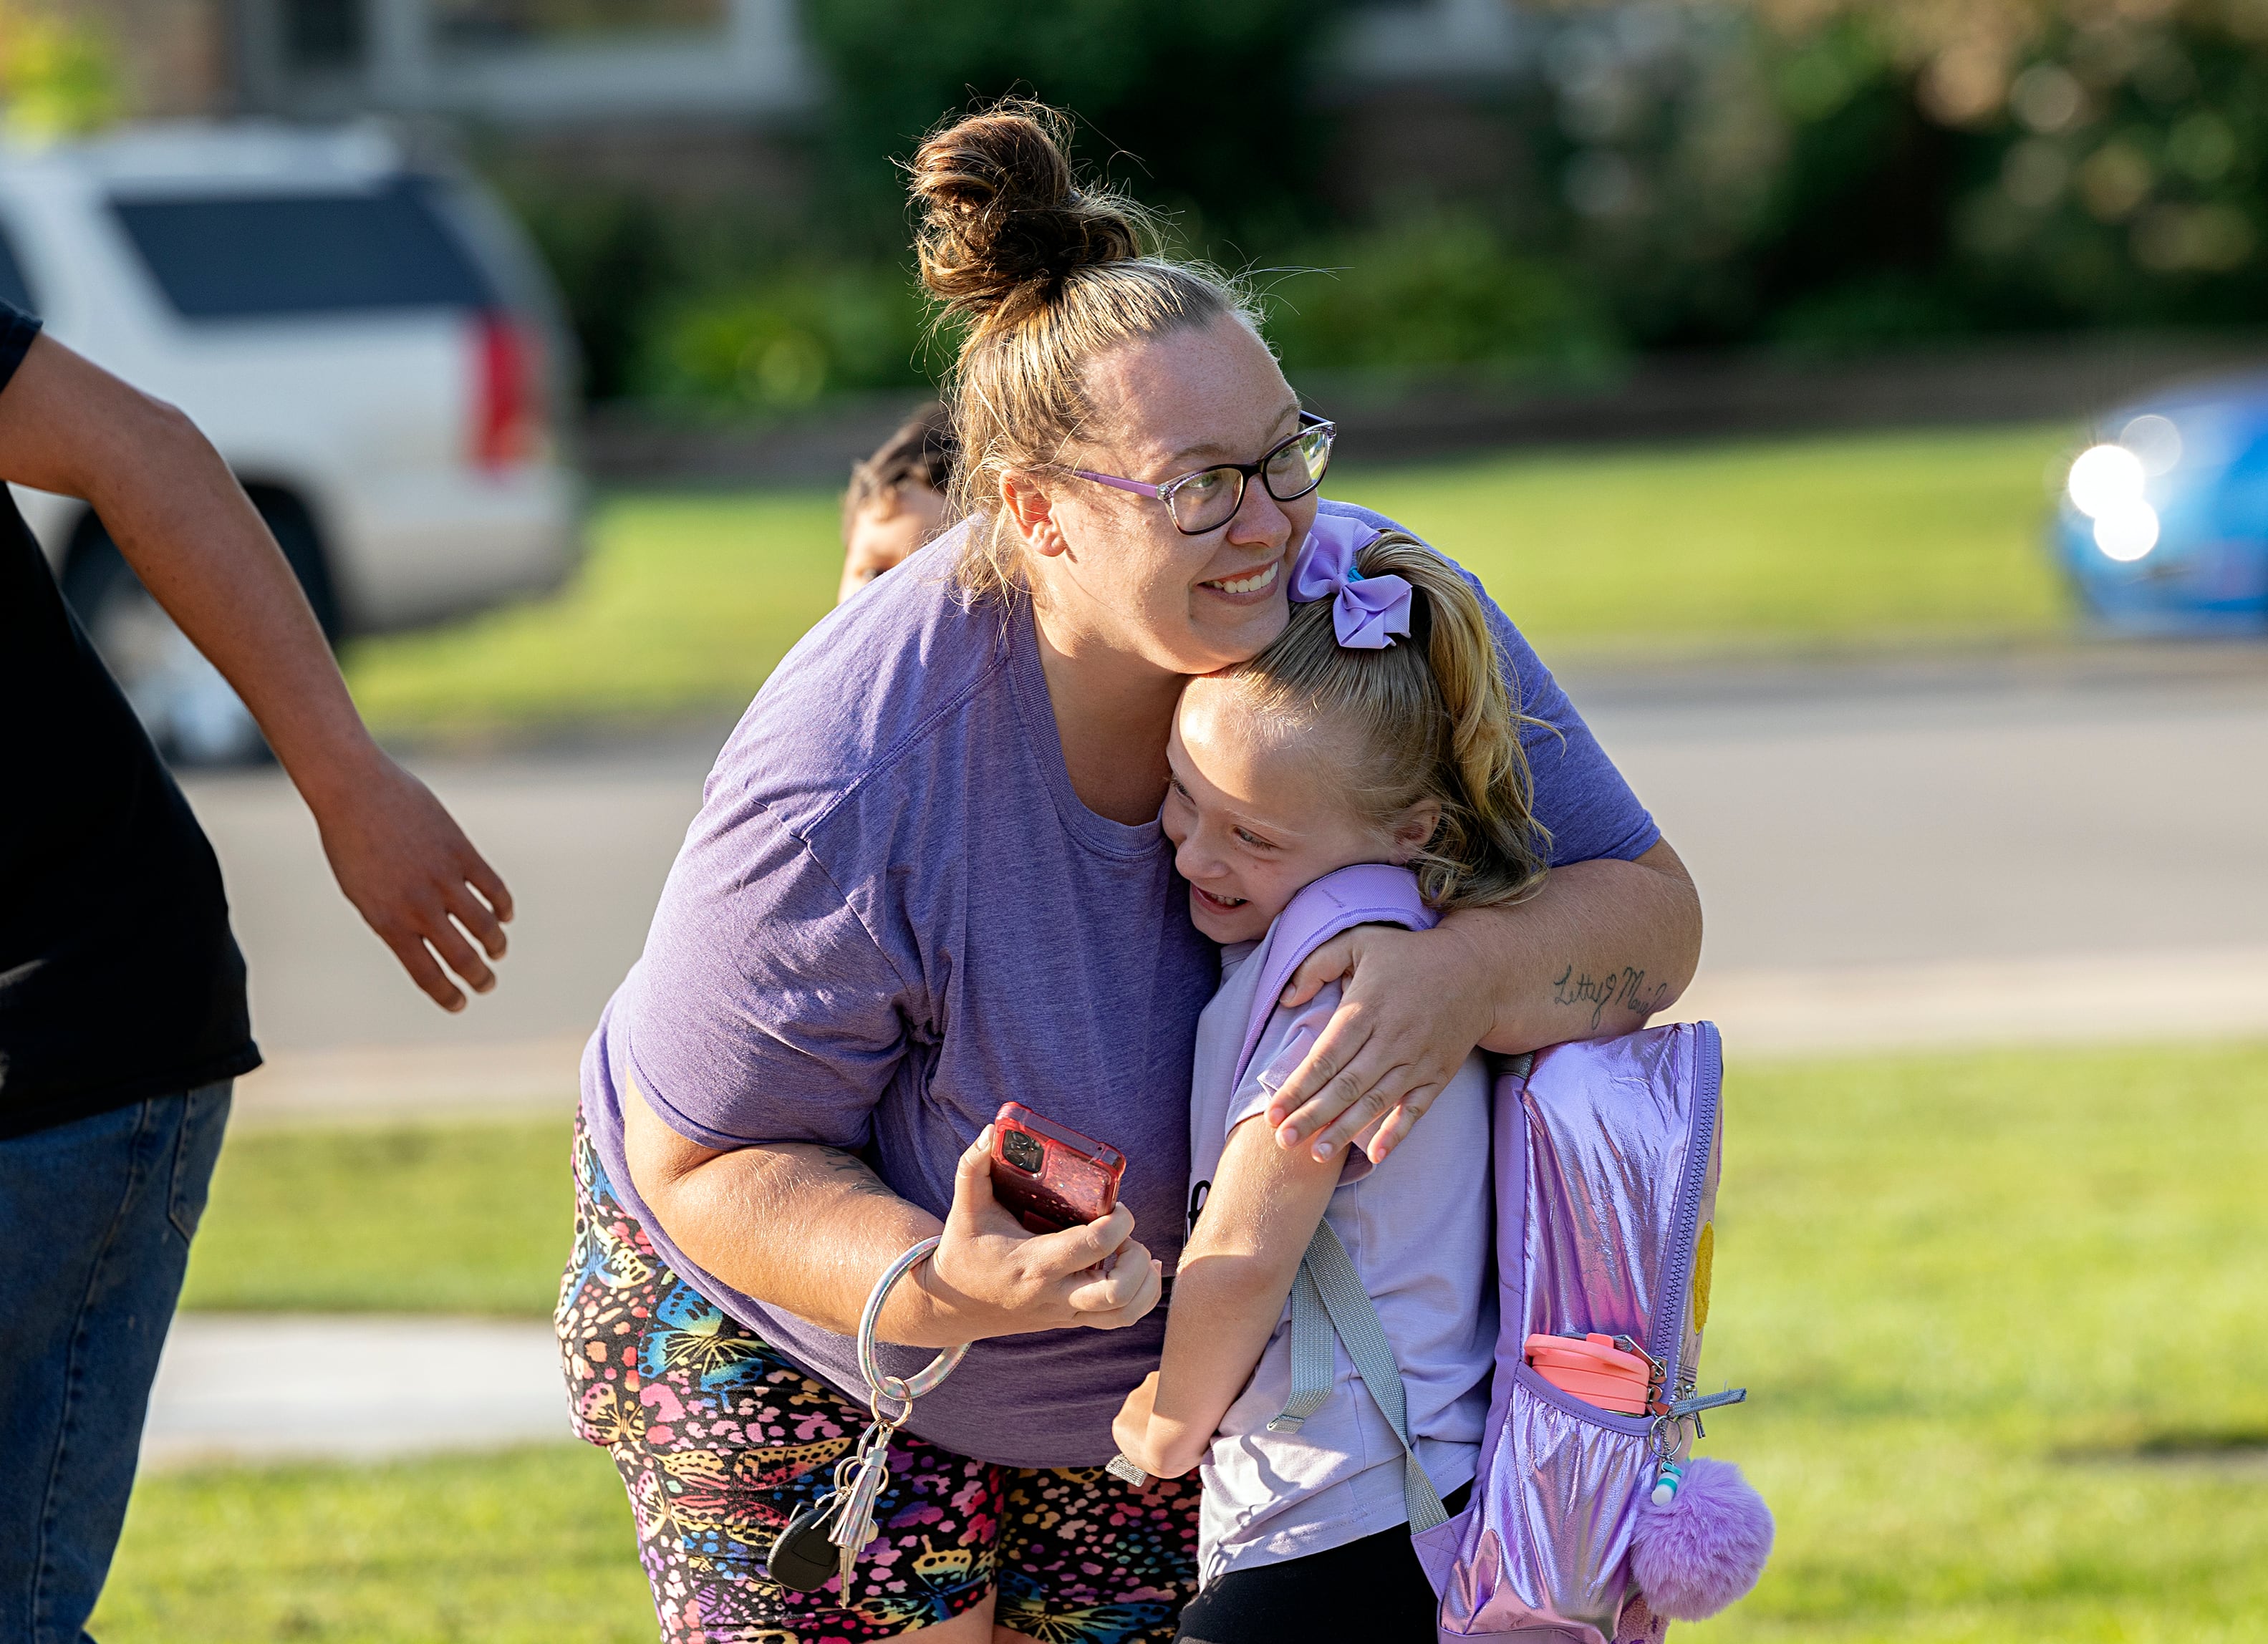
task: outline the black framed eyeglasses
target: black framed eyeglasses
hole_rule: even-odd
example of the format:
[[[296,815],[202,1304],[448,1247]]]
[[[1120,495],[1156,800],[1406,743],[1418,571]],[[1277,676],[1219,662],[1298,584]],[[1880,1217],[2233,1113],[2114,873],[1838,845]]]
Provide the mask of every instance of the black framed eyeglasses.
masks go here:
[[[1069,470],[1074,476],[1165,503],[1176,528],[1183,534],[1200,534],[1226,525],[1239,510],[1249,479],[1259,477],[1268,495],[1280,503],[1298,500],[1316,490],[1326,474],[1336,425],[1312,413],[1301,412],[1300,429],[1251,464],[1219,464],[1157,484],[1081,469]]]

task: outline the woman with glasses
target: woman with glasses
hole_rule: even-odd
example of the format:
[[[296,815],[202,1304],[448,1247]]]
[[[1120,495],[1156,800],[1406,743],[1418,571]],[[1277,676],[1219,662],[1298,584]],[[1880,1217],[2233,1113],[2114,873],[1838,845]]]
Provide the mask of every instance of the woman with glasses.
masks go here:
[[[1196,1495],[1186,1481],[1125,1481],[1106,1471],[1119,1403],[1158,1363],[1163,1288],[1182,1240],[1194,1031],[1219,977],[1160,827],[1168,724],[1184,680],[1256,656],[1286,626],[1288,567],[1322,511],[1388,523],[1320,496],[1334,430],[1300,407],[1233,282],[1145,252],[1138,210],[1074,182],[1058,115],[1006,104],[932,136],[912,168],[924,280],[966,330],[949,398],[961,451],[948,535],[821,622],[772,676],[721,754],[638,962],[610,1002],[585,1061],[577,1237],[558,1319],[579,1431],[611,1449],[626,1479],[666,1638],[711,1640],[1171,1640],[1195,1583]],[[1698,957],[1698,903],[1675,855],[1535,655],[1491,605],[1497,652],[1531,725],[1525,744],[1555,871],[1533,901],[1451,915],[1432,933],[1364,927],[1325,947],[1292,984],[1300,999],[1340,978],[1344,1003],[1278,1097],[1280,1144],[1329,1154],[1377,1120],[1381,1151],[1411,1127],[1476,1046],[1506,1053],[1632,1028],[1677,996]],[[850,1468],[874,1420],[853,1336],[876,1294],[880,1375],[909,1378],[940,1351],[967,1350],[895,1435],[862,1555],[814,1591],[771,1580],[774,1543]],[[993,1200],[986,1127],[1009,1099],[1125,1155],[1116,1209],[1089,1223],[1038,1234]]]

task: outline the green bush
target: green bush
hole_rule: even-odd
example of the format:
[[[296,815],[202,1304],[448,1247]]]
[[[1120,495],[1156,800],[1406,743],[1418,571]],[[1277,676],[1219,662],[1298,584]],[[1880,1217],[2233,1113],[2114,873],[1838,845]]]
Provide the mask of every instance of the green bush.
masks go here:
[[[786,268],[758,280],[680,299],[660,314],[646,343],[640,386],[650,398],[729,408],[791,411],[835,392],[917,385],[925,380],[924,308],[909,273],[899,267]]]
[[[1071,112],[1078,120],[1077,158],[1158,209],[1200,211],[1208,223],[1251,237],[1317,216],[1326,128],[1311,92],[1321,52],[1344,0],[802,0],[802,26],[825,64],[833,90],[828,117],[842,172],[829,212],[859,216],[880,244],[902,245],[903,178],[891,162],[907,159],[924,132],[959,111],[1007,95],[1035,97]]]
[[[1289,370],[1346,369],[1372,372],[1425,371],[1462,367],[1574,370],[1598,363],[1613,352],[1613,333],[1603,314],[1551,266],[1512,250],[1484,224],[1468,218],[1413,224],[1314,246],[1308,268],[1264,275],[1270,336]]]
[[[512,189],[560,279],[581,339],[592,399],[635,394],[745,408],[788,409],[838,390],[915,384],[944,358],[921,349],[921,309],[905,275],[904,162],[924,131],[971,104],[1012,92],[1045,99],[1075,115],[1078,159],[1163,213],[1175,248],[1268,275],[1274,334],[1293,367],[1410,372],[1583,363],[1622,340],[1644,349],[1778,344],[1828,354],[2010,331],[2169,325],[2254,326],[2268,311],[2268,0],[1806,0],[1805,4],[1530,5],[1528,70],[1459,99],[1462,156],[1440,173],[1376,163],[1373,93],[1332,83],[1326,51],[1343,0],[801,0],[801,26],[831,88],[821,115],[783,150],[833,163],[804,193],[810,206],[677,201],[570,177]],[[0,75],[80,84],[79,60],[24,49],[0,53]],[[1378,222],[1432,200],[1440,217]]]
[[[654,202],[622,189],[564,188],[510,174],[498,179],[551,272],[576,336],[581,367],[580,391],[590,402],[615,400],[634,392],[645,335],[672,293],[687,285],[688,224]]]
[[[1475,368],[1500,372],[1578,372],[1614,353],[1614,334],[1600,311],[1553,267],[1517,253],[1478,220],[1447,219],[1308,244],[1297,266],[1256,271],[1271,339],[1291,370],[1350,370],[1374,375]],[[927,311],[911,272],[897,266],[785,267],[764,277],[680,297],[662,309],[645,336],[633,389],[649,400],[722,411],[789,412],[835,393],[913,385],[930,380],[949,360],[948,339],[927,336]]]

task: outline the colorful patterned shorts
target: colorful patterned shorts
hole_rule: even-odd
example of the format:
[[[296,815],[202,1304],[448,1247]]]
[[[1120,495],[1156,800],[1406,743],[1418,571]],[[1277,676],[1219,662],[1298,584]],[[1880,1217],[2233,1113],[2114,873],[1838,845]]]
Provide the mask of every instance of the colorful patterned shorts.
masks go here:
[[[1138,1494],[1098,1468],[1027,1469],[979,1463],[905,1434],[891,1442],[891,1472],[876,1508],[880,1534],[859,1560],[846,1596],[836,1581],[809,1595],[770,1582],[762,1567],[772,1541],[792,1513],[813,1498],[871,1421],[867,1411],[795,1366],[666,1268],[636,1220],[615,1198],[578,1119],[574,1152],[578,1196],[574,1251],[564,1273],[556,1319],[578,1435],[611,1450],[627,1488],[666,1644],[846,1644],[895,1637],[965,1612],[997,1588],[996,1624],[1049,1644],[1166,1644],[1196,1587],[1197,1479],[1156,1481]]]

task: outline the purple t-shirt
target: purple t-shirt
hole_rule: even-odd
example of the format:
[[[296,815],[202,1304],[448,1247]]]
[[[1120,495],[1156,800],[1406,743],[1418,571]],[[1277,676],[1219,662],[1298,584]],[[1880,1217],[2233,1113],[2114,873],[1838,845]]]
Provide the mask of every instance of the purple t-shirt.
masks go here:
[[[637,1198],[623,1161],[620,1106],[634,1088],[680,1133],[712,1148],[793,1140],[857,1152],[895,1193],[941,1216],[948,1209],[957,1157],[1011,1097],[1127,1154],[1122,1193],[1141,1240],[1173,1270],[1182,1241],[1189,1167],[1189,1097],[1196,1025],[1218,982],[1217,950],[1189,923],[1185,890],[1159,825],[1123,826],[1086,809],[1068,780],[1029,612],[963,606],[946,581],[961,535],[954,531],[821,620],[782,662],[723,749],[662,895],[643,955],[608,1006],[584,1062],[584,1113],[613,1186],[681,1278],[800,1364],[864,1402],[850,1340],[730,1288],[685,1259]],[[1063,1331],[980,1341],[949,1381],[919,1400],[909,1426],[921,1436],[980,1460],[1021,1466],[1097,1465],[1115,1453],[1109,1425],[1125,1394],[1158,1363],[1163,1311],[1123,1332]],[[1532,726],[1524,739],[1555,862],[1638,856],[1660,833],[1531,650],[1492,604],[1490,620]],[[885,1350],[898,1375],[926,1362],[926,1352]],[[1322,509],[1387,527],[1381,516],[1327,502]]]

